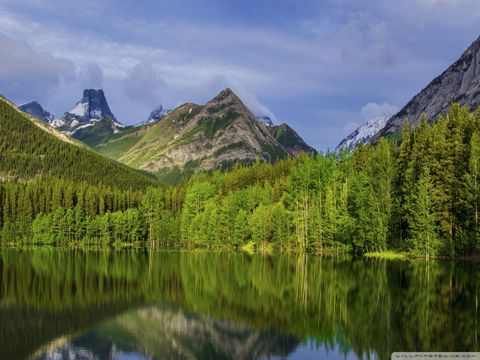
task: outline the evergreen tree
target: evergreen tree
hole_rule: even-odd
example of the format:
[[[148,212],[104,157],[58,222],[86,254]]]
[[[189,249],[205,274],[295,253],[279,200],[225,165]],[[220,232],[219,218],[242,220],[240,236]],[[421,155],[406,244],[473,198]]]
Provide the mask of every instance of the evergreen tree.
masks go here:
[[[423,169],[416,187],[416,194],[413,196],[414,200],[414,211],[411,215],[410,224],[412,238],[410,240],[413,245],[414,250],[422,254],[427,258],[436,254],[438,249],[437,228],[437,219],[434,212],[432,197],[433,186],[430,174],[430,171],[428,167],[424,167]]]

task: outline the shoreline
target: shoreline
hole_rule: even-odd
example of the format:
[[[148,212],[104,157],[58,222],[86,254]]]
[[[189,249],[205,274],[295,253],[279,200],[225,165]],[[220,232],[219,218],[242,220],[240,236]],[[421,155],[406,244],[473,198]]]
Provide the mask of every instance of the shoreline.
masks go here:
[[[258,249],[254,249],[250,246],[246,246],[235,249],[227,246],[223,247],[194,246],[190,247],[180,246],[176,247],[168,246],[157,246],[152,248],[146,244],[124,244],[120,246],[114,244],[108,245],[90,245],[68,244],[59,245],[11,244],[0,244],[0,250],[7,249],[13,249],[21,251],[44,250],[100,251],[165,251],[188,252],[217,252],[244,253],[250,255],[260,255],[264,256],[283,255],[301,255],[303,254],[315,257],[348,257],[370,259],[405,261],[423,260],[428,261],[432,260],[465,261],[480,262],[480,256],[432,256],[428,257],[406,252],[400,252],[391,250],[376,252],[368,252],[363,254],[357,255],[346,252],[342,252],[324,251],[323,253],[315,252],[301,252],[289,250],[277,251],[269,247],[265,249],[261,247]]]

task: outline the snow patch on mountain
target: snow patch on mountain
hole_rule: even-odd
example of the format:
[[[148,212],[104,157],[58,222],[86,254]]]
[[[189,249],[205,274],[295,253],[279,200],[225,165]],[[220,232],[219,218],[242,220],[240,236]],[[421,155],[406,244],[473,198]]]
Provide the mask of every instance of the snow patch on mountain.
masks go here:
[[[164,108],[163,105],[160,105],[154,109],[150,114],[148,118],[144,121],[139,123],[137,126],[140,126],[150,124],[158,121],[162,119],[169,114],[172,110]]]
[[[384,127],[391,115],[387,114],[383,114],[373,118],[364,123],[353,132],[341,141],[337,147],[335,148],[335,152],[338,152],[346,148],[352,150],[357,146],[361,144],[365,144],[369,142],[372,137],[376,134]]]
[[[79,102],[78,102],[74,108],[68,112],[68,113],[82,117],[86,115],[87,113],[88,103],[86,103],[81,101]]]
[[[99,89],[85,89],[82,98],[71,111],[65,112],[61,118],[53,120],[49,122],[50,125],[67,134],[73,136],[78,132],[86,129],[101,121],[108,119],[108,127],[111,128],[112,133],[117,133],[126,126],[117,121],[110,109],[103,90]]]
[[[262,116],[256,116],[256,119],[264,123],[265,125],[270,126],[274,126],[274,122],[273,121],[269,116],[265,115],[260,115]]]

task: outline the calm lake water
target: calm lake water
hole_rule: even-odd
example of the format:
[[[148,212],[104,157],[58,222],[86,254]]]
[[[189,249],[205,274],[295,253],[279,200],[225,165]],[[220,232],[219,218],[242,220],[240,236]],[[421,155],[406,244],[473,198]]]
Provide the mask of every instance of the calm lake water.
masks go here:
[[[313,359],[320,358],[343,359],[371,358],[388,359],[393,351],[480,351],[479,326],[479,307],[480,273],[475,263],[444,261],[386,261],[348,258],[340,259],[287,255],[265,256],[236,253],[148,251],[137,252],[123,251],[88,252],[44,249],[28,251],[8,250],[0,250],[0,359],[7,359],[225,359]]]

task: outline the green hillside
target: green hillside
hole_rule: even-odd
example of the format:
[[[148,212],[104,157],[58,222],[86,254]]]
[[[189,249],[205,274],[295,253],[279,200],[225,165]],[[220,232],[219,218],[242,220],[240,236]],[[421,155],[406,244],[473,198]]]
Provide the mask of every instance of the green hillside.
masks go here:
[[[140,188],[153,184],[154,180],[142,173],[129,167],[103,157],[90,150],[80,142],[65,135],[40,121],[36,120],[20,111],[11,103],[2,97],[0,103],[0,180],[26,179],[44,175],[78,181],[83,181],[95,184],[99,183],[110,186]]]

